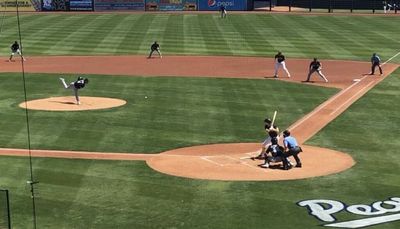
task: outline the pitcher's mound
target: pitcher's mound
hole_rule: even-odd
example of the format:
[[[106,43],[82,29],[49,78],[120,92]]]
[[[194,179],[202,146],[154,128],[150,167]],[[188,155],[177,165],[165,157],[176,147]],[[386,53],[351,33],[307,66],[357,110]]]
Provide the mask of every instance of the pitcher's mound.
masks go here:
[[[105,109],[122,106],[127,102],[124,100],[112,98],[98,97],[91,97],[79,96],[81,104],[77,106],[75,98],[76,97],[70,96],[67,97],[53,97],[28,101],[26,104],[28,109],[36,110],[55,111],[77,111],[88,110]],[[19,104],[20,107],[25,109],[25,102]]]

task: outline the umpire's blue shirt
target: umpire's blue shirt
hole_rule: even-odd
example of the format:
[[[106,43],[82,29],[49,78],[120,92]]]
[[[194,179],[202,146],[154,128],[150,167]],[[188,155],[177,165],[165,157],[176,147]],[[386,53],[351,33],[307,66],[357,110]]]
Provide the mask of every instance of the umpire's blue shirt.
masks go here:
[[[376,55],[371,57],[371,62],[374,63],[380,63],[380,57]]]
[[[290,149],[294,148],[298,146],[297,140],[293,137],[291,136],[287,136],[289,137],[285,137],[283,143],[284,141],[285,148],[286,146],[289,150]]]

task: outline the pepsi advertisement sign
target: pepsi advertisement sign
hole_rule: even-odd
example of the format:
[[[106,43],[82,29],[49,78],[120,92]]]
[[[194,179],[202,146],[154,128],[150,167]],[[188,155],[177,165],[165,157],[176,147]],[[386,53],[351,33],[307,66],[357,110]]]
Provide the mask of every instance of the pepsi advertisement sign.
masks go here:
[[[242,11],[247,10],[247,0],[199,0],[198,2],[199,10],[206,11],[219,11],[221,6],[224,6],[227,11],[231,10],[235,10]]]

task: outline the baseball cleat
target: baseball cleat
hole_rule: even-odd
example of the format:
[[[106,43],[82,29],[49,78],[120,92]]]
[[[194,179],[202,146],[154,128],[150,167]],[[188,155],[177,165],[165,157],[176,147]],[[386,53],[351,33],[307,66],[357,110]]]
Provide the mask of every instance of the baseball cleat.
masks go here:
[[[269,164],[267,163],[263,164],[260,166],[264,168],[269,168]]]

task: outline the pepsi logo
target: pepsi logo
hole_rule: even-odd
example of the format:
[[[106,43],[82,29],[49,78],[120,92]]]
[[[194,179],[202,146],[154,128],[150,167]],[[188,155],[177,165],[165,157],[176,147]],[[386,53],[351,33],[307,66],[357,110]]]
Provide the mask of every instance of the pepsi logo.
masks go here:
[[[208,6],[211,7],[215,6],[216,4],[216,0],[208,0]]]

